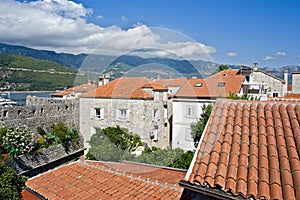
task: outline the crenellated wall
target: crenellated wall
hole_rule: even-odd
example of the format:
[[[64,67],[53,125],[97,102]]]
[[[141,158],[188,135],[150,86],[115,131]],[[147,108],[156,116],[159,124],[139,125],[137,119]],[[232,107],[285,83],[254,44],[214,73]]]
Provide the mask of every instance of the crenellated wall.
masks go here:
[[[32,97],[28,96],[26,100],[26,106],[0,107],[0,123],[1,123],[8,127],[13,127],[19,125],[25,125],[29,127],[32,131],[36,131],[36,127],[40,126],[46,130],[49,130],[51,123],[64,122],[70,129],[75,128],[79,131],[79,104],[78,100],[59,100],[51,98],[46,98]]]

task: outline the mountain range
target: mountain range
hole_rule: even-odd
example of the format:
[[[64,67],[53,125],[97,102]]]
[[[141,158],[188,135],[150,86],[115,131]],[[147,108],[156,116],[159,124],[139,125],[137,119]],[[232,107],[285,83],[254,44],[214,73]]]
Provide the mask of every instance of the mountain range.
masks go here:
[[[13,54],[27,56],[42,60],[48,60],[76,69],[86,72],[107,73],[111,74],[111,78],[117,78],[123,76],[144,76],[168,78],[173,77],[206,77],[217,71],[220,64],[208,61],[198,60],[189,60],[158,57],[152,58],[148,58],[132,55],[110,56],[111,55],[80,54],[76,55],[68,53],[57,53],[53,51],[32,49],[27,47],[0,43],[0,53]],[[291,65],[289,66],[284,66],[275,68],[271,67],[260,67],[260,69],[283,79],[283,73],[285,68],[288,68],[289,73],[300,71],[300,65]],[[236,69],[240,68],[240,65],[227,65],[229,68]]]

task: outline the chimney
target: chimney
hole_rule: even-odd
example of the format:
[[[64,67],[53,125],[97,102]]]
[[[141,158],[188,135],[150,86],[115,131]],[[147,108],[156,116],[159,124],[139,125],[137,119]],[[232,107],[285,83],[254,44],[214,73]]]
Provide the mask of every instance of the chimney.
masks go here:
[[[284,77],[285,85],[283,87],[283,91],[284,89],[283,93],[284,95],[288,93],[287,89],[288,85],[288,68],[285,68],[284,71]]]
[[[103,81],[103,85],[107,84],[109,81],[110,75],[108,74],[104,74],[104,76],[102,77],[104,77]]]
[[[258,70],[258,66],[256,65],[259,63],[254,63],[253,70],[253,71],[257,71]]]
[[[109,74],[106,74],[99,76],[99,86],[102,86],[108,83],[109,81],[110,75]]]
[[[98,84],[99,86],[103,86],[104,84],[104,77],[103,76],[99,76],[98,80]]]

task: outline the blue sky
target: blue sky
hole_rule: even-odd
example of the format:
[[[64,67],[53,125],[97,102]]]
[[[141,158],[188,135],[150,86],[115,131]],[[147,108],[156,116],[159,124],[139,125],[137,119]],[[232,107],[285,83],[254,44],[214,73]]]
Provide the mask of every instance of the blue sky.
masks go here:
[[[252,65],[255,61],[261,66],[275,67],[293,64],[300,64],[300,26],[300,1],[294,0],[196,0],[153,0],[149,1],[127,0],[108,0],[104,1],[88,0],[77,0],[72,2],[65,0],[46,0],[44,1],[19,1],[19,8],[42,9],[41,16],[45,25],[41,32],[47,27],[49,31],[43,34],[21,32],[13,33],[15,38],[0,36],[0,42],[17,43],[33,47],[51,49],[58,51],[71,52],[70,48],[73,46],[74,54],[84,50],[89,44],[93,43],[90,38],[99,37],[98,41],[108,37],[107,35],[120,34],[130,40],[140,37],[145,38],[147,34],[154,34],[150,27],[168,29],[184,35],[202,46],[213,61],[226,64],[241,64]],[[187,48],[187,44],[180,43],[172,46],[162,46],[155,41],[155,47],[174,50],[178,54],[182,53],[183,57],[194,59],[201,55],[191,51],[191,57],[183,51],[176,51],[174,46]],[[56,22],[53,13],[60,16],[63,20],[68,19],[68,25],[73,22],[77,28],[72,32],[61,30],[65,23],[61,23],[61,27],[52,25]],[[29,26],[36,27],[40,26],[37,16],[39,12],[30,15],[30,21]],[[70,45],[71,41],[64,44],[63,39],[68,40],[66,34],[73,38],[74,43]],[[6,19],[8,15],[2,12],[0,7],[0,25],[1,17]],[[18,26],[22,23],[14,23],[0,29]],[[8,4],[14,4],[14,0],[3,0]],[[47,22],[46,11],[52,15]],[[14,19],[23,19],[25,15],[18,16]],[[108,41],[103,47],[111,48]],[[156,40],[154,35],[150,35],[151,41]],[[62,40],[53,42],[55,37]],[[101,34],[92,33],[100,30]],[[82,25],[81,39],[79,33],[81,29]],[[144,44],[149,44],[149,41],[144,41]]]

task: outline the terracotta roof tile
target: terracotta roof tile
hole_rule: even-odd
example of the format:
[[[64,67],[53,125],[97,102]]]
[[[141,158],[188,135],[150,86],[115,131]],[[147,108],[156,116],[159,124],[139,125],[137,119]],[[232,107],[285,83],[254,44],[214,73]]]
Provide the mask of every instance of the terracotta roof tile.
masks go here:
[[[187,79],[187,80],[180,89],[175,96],[176,97],[181,97],[202,98],[206,97],[205,98],[209,97],[211,98],[226,97],[230,95],[231,92],[235,95],[238,93],[241,87],[244,78],[245,77],[237,73],[240,70],[225,70],[204,79]],[[197,86],[197,84],[201,84],[201,86]]]
[[[82,161],[78,161],[68,165],[59,167],[55,169],[32,178],[26,181],[26,186],[40,195],[48,199],[132,199],[180,199],[182,189],[177,185],[180,179],[184,177],[185,171],[157,167],[131,163],[118,163],[104,162]]]
[[[214,107],[205,132],[202,138],[210,138],[210,147],[206,149],[207,143],[200,143],[195,156],[198,160],[205,161],[203,164],[195,164],[191,165],[189,172],[193,169],[193,173],[187,174],[189,183],[194,185],[196,180],[200,185],[194,187],[205,187],[206,183],[210,187],[232,195],[243,197],[252,197],[255,199],[300,199],[300,163],[299,159],[300,141],[300,130],[299,123],[300,107],[297,103],[287,102],[276,102],[272,101],[262,102],[250,102],[219,99]],[[218,124],[221,122],[224,127],[224,132],[220,131]],[[222,110],[222,123],[221,121],[220,112]],[[215,141],[211,141],[214,137]]]
[[[154,83],[149,79],[145,77],[122,77],[124,78],[119,78],[110,82],[103,86],[97,88],[86,93],[81,95],[80,97],[97,98],[112,98],[133,99],[152,99],[153,95],[150,93],[144,90],[143,88],[153,88],[153,90],[166,90],[168,89],[164,86],[156,83]]]

